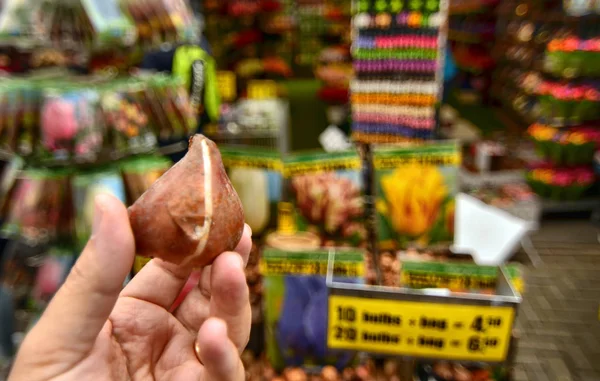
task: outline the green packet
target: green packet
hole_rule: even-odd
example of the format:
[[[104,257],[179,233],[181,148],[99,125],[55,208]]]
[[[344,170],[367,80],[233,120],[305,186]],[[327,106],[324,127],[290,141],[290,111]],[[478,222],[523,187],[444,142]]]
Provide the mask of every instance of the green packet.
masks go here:
[[[454,236],[454,224],[455,196],[458,191],[458,169],[461,162],[460,147],[454,142],[433,142],[420,145],[400,146],[379,145],[374,147],[373,162],[374,168],[376,220],[377,224],[378,244],[381,250],[394,250],[410,246],[427,247],[434,244],[445,244],[450,246]]]
[[[70,169],[59,169],[55,170],[43,169],[25,169],[13,174],[7,173],[14,180],[3,184],[7,192],[4,199],[2,235],[9,237],[18,237],[32,244],[43,244],[53,243],[72,236],[71,211],[71,196],[69,187],[70,175]]]
[[[328,289],[326,283],[326,277],[330,250],[321,249],[290,252],[266,247],[260,265],[263,276],[265,324],[265,335],[268,359],[274,368],[279,371],[291,366],[296,367],[300,366],[316,370],[325,365],[332,365],[340,369],[352,364],[356,359],[353,353],[329,351],[327,345]],[[362,285],[365,268],[365,252],[355,249],[331,249],[336,251],[333,273],[335,281]]]
[[[404,287],[417,288],[447,288],[453,291],[462,292],[466,291],[471,292],[481,292],[488,293],[493,292],[496,288],[500,269],[496,266],[482,266],[471,263],[439,262],[402,261],[402,267],[400,275],[401,279],[401,283]],[[514,286],[519,293],[523,292],[524,283],[523,276],[523,267],[519,264],[506,264],[504,267]]]
[[[133,43],[136,38],[136,29],[134,25],[123,12],[117,0],[83,0],[82,4],[96,36],[96,43],[105,44],[117,41],[123,42],[128,45]]]
[[[128,201],[129,205],[133,204],[145,192],[151,187],[153,183],[159,179],[173,164],[172,160],[159,156],[139,156],[130,159],[124,160],[120,165]]]
[[[278,204],[281,200],[282,190],[282,160],[278,151],[265,149],[220,146],[220,151],[223,162],[230,180],[242,203],[246,222],[251,228],[254,236],[258,237],[277,227],[277,216]]]
[[[312,233],[320,239],[320,245],[329,247],[338,246],[358,247],[365,245],[366,241],[364,194],[365,189],[362,171],[361,158],[356,150],[338,152],[311,151],[295,153],[285,157],[283,170],[286,183],[285,191],[293,208],[293,214],[297,230]]]
[[[100,194],[111,194],[124,203],[126,202],[126,194],[122,176],[117,168],[112,168],[105,168],[78,174],[74,176],[71,183],[75,210],[75,221],[76,243],[78,248],[82,249],[91,236],[91,230],[93,219],[95,197]]]

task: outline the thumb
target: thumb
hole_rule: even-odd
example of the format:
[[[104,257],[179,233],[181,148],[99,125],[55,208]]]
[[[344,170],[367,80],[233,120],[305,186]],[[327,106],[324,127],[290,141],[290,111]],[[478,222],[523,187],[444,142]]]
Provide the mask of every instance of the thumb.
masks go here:
[[[70,349],[72,353],[86,354],[91,350],[96,338],[109,316],[116,302],[124,281],[132,266],[134,258],[134,240],[126,208],[119,200],[112,196],[103,194],[96,197],[92,233],[91,237],[63,285],[54,297],[34,329],[43,339],[44,343],[54,343],[62,349]]]

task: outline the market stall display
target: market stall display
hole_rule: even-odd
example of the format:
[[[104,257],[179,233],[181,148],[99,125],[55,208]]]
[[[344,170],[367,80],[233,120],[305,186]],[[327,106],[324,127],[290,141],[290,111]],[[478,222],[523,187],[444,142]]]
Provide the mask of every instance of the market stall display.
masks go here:
[[[156,46],[165,42],[190,41],[196,38],[196,25],[190,6],[183,0],[167,1],[159,0],[144,2],[136,0],[119,1],[115,0],[85,0],[69,2],[17,0],[7,0],[1,10],[0,19],[0,39],[12,42],[22,40],[42,45],[49,44],[74,51],[80,51],[90,49],[105,49],[113,45],[119,45],[129,48],[138,42],[138,47]]]
[[[458,192],[457,173],[461,158],[456,144],[439,143],[405,148],[392,148],[384,146],[376,146],[373,159],[375,172],[378,245],[382,250],[404,248],[407,244],[426,246],[443,243],[450,244],[454,233],[454,195]]]
[[[304,231],[314,234],[319,237],[322,246],[338,247],[343,246],[360,247],[366,245],[366,233],[364,221],[365,213],[363,203],[364,188],[361,176],[361,162],[357,152],[353,151],[330,153],[297,153],[288,155],[285,159],[284,173],[290,188],[290,198],[294,208],[295,225],[299,231]]]
[[[353,26],[356,35],[352,51],[354,68],[356,75],[351,86],[351,101],[353,117],[353,135],[355,140],[367,143],[404,141],[430,139],[434,137],[437,123],[435,110],[440,100],[442,84],[443,50],[446,45],[446,38],[442,28],[447,12],[447,2],[434,0],[422,2],[402,1],[365,1],[356,1],[353,16]]]
[[[449,6],[448,45],[459,72],[451,82],[456,85],[455,89],[458,93],[458,97],[462,102],[470,104],[486,104],[490,101],[489,92],[492,81],[492,75],[495,63],[492,53],[495,41],[496,19],[495,9],[499,2],[495,0],[462,0],[458,1],[451,1]]]
[[[497,3],[477,0],[452,4],[439,0],[363,0],[349,1],[325,0],[225,1],[197,0],[203,4],[205,31],[215,53],[214,60],[205,45],[174,50],[170,69],[172,76],[131,72],[125,76],[112,69],[82,76],[63,71],[10,78],[0,84],[0,143],[6,155],[25,159],[24,171],[16,159],[4,167],[0,195],[4,234],[16,242],[3,266],[11,273],[7,283],[17,291],[19,333],[33,325],[90,235],[94,196],[108,191],[127,204],[137,250],[132,277],[154,256],[173,262],[207,266],[217,253],[234,248],[246,222],[252,230],[252,248],[245,272],[251,308],[252,329],[248,350],[242,354],[247,381],[408,381],[451,380],[510,381],[513,325],[524,287],[523,268],[507,262],[520,236],[531,225],[503,212],[502,224],[481,213],[467,222],[477,225],[477,243],[463,239],[468,225],[456,215],[472,216],[459,208],[461,146],[455,141],[437,141],[438,107],[441,102],[446,34],[460,46],[488,44],[469,40],[474,35],[485,41],[491,34],[492,12]],[[533,77],[526,84],[530,95],[539,98],[539,122],[528,130],[540,151],[561,168],[544,163],[529,171],[528,180],[536,192],[559,198],[573,198],[593,185],[594,177],[585,167],[598,148],[594,126],[597,85],[589,81],[567,82],[565,78]],[[60,5],[44,19],[55,29],[46,42],[63,55],[65,43],[81,53],[124,44],[142,52],[162,45],[194,39],[189,28],[195,23],[183,1],[109,1],[103,9],[97,1],[85,0]],[[325,101],[329,126],[344,129],[350,123],[353,140],[324,145],[325,151],[289,151],[289,118],[294,105],[286,100],[287,78],[310,78],[318,91],[311,102]],[[536,197],[524,185],[512,184],[468,190],[475,198],[516,214]],[[494,174],[511,155],[511,145],[489,138],[461,151],[473,153],[475,172]],[[199,113],[211,120],[189,142],[188,154],[175,165],[160,156],[157,141],[170,138],[184,141],[198,126]],[[574,68],[580,58],[560,55],[551,56],[548,72]],[[490,61],[473,59],[468,48],[457,62],[488,69]],[[574,46],[571,41],[547,45],[561,54]],[[72,62],[63,56],[39,58],[39,68],[51,61]],[[594,43],[588,39],[577,47],[588,55]],[[128,55],[121,68],[131,69],[132,58]],[[453,8],[453,17],[447,21],[447,7]],[[199,280],[194,274],[184,289]],[[22,38],[18,24],[12,35]],[[312,113],[314,102],[303,109]]]
[[[577,201],[586,196],[594,196],[598,193],[590,190],[597,181],[592,167],[594,155],[598,148],[598,137],[600,129],[598,122],[600,117],[597,113],[600,100],[594,70],[589,69],[600,55],[598,51],[593,48],[595,39],[588,35],[579,38],[575,32],[553,37],[547,44],[543,63],[544,77],[528,85],[537,98],[538,104],[535,123],[531,125],[527,131],[529,136],[534,142],[537,153],[541,158],[541,162],[530,162],[527,181],[540,196],[558,201]]]
[[[196,126],[196,117],[191,108],[187,92],[176,78],[156,74],[149,76],[113,78],[71,76],[40,79],[34,77],[3,80],[0,89],[0,103],[3,107],[0,135],[0,143],[5,152],[14,153],[38,161],[56,160],[61,161],[75,160],[92,161],[110,156],[149,151],[155,147],[158,137],[172,136],[187,136]]]

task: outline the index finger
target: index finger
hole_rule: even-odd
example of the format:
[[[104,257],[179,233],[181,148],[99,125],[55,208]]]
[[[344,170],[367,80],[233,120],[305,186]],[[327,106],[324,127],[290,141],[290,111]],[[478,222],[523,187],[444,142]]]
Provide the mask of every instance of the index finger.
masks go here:
[[[180,294],[190,275],[194,269],[190,268],[183,268],[173,264],[157,259],[153,259],[143,267],[141,271],[130,281],[120,294],[121,297],[129,297],[148,302],[169,310]],[[248,258],[251,247],[251,229],[245,224],[244,231],[236,249],[239,254]]]

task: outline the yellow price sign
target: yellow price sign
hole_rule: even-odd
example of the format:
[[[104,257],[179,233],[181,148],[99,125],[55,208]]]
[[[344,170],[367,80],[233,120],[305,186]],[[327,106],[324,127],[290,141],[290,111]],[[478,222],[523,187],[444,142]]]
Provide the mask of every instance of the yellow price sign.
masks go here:
[[[217,71],[217,84],[222,101],[228,102],[235,99],[237,94],[236,87],[236,76],[234,72],[228,71]]]
[[[455,360],[500,362],[505,360],[508,352],[515,311],[512,307],[480,306],[430,303],[430,302],[398,301],[334,295],[329,296],[328,332],[328,346],[333,349],[351,350],[419,357]]]
[[[249,81],[247,88],[248,99],[273,99],[277,98],[277,86],[275,81],[269,80],[256,80],[252,81]]]

